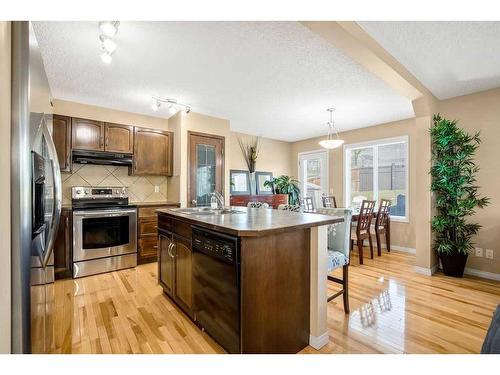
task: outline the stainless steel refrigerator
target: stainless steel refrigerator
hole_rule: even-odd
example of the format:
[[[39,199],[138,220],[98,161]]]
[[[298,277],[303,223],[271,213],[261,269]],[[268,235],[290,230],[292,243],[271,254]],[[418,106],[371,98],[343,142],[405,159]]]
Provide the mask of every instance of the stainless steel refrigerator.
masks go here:
[[[54,305],[54,270],[53,249],[59,223],[61,207],[61,180],[57,155],[51,136],[52,126],[52,96],[34,31],[30,22],[12,22],[12,119],[11,142],[11,212],[12,234],[12,353],[48,353],[53,349],[54,341],[53,309]]]

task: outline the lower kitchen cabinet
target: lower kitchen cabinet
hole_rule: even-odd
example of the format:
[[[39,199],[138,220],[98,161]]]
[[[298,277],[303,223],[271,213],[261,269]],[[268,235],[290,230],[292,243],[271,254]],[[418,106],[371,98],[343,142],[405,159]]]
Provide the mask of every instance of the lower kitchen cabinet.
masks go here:
[[[186,226],[183,222],[174,220],[174,223],[168,223],[160,222],[159,228],[158,245],[159,266],[158,267],[158,279],[166,294],[170,296],[191,318],[192,316],[192,265],[193,259],[191,241],[191,233],[186,233]],[[167,226],[173,228],[174,234],[167,230]],[[182,232],[183,236],[175,233],[177,227],[179,232]]]
[[[173,297],[174,285],[174,264],[175,266],[174,258],[171,252],[171,247],[173,242],[171,233],[164,233],[160,232],[158,238],[158,279],[160,284],[164,290],[169,296]]]
[[[72,278],[72,210],[63,209],[61,212],[61,216],[57,235],[54,247],[54,273],[55,279]]]
[[[173,238],[174,242],[173,248],[172,248],[175,261],[175,295],[177,298],[184,306],[188,310],[192,309],[192,258],[191,239],[188,240],[174,234]]]
[[[137,228],[138,238],[138,244],[137,263],[141,264],[158,261],[158,246],[159,246],[157,237],[158,235],[158,217],[155,211],[160,208],[173,207],[177,207],[179,204],[162,204],[164,205],[138,206],[138,224]]]

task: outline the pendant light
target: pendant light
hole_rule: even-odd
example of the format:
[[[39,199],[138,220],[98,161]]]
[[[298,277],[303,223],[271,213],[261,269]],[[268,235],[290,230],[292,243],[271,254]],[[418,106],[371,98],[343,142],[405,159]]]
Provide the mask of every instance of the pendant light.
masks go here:
[[[335,129],[333,119],[333,113],[335,109],[333,108],[328,108],[327,110],[330,114],[330,120],[327,124],[329,128],[327,138],[319,142],[319,145],[327,149],[333,149],[341,146],[344,142],[344,140],[339,139],[338,133]]]

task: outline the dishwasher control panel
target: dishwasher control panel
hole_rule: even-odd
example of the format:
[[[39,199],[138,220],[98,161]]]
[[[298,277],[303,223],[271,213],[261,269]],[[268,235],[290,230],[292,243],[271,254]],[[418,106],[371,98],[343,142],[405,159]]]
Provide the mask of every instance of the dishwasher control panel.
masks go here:
[[[200,251],[208,255],[233,263],[238,261],[238,238],[200,228],[193,228],[192,235],[192,245],[195,250]]]

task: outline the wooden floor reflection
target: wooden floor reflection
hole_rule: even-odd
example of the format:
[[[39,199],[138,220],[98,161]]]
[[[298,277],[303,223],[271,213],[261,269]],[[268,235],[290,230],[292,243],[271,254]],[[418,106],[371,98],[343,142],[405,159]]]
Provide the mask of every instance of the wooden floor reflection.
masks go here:
[[[341,297],[328,303],[328,321],[330,341],[320,352],[325,353],[475,353],[479,351],[494,310],[500,302],[500,283],[469,277],[462,279],[452,279],[439,274],[432,277],[420,275],[413,271],[414,256],[397,252],[385,253],[374,260],[366,259],[364,266],[359,266],[355,258],[350,269],[350,295],[351,315],[344,315]],[[212,339],[202,332],[165,297],[156,282],[156,264],[148,264],[132,269],[74,280],[56,281],[55,286],[55,353],[219,353],[224,352]],[[337,285],[330,283],[329,294],[337,290]],[[308,347],[302,353],[319,353],[312,348]]]

